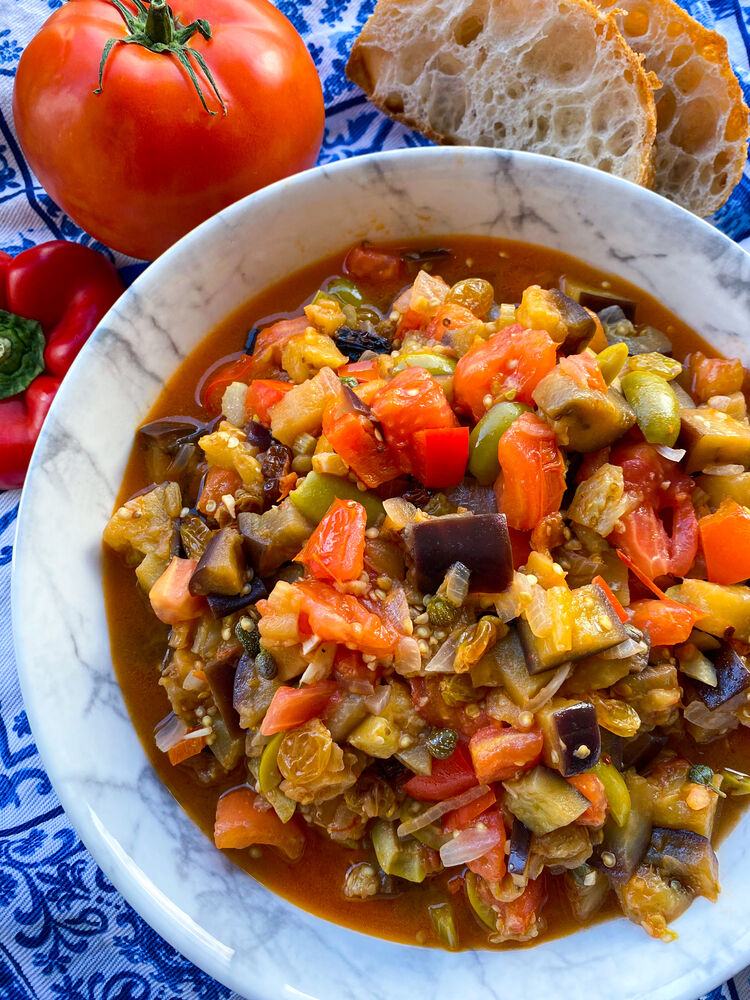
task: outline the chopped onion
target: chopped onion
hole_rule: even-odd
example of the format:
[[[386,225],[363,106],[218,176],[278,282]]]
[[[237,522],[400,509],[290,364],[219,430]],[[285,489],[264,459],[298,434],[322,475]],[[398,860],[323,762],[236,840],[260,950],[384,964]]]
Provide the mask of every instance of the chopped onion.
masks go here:
[[[383,501],[383,505],[387,515],[396,530],[400,530],[414,521],[417,511],[416,507],[401,497],[393,497]]]
[[[746,691],[741,691],[719,708],[711,710],[701,701],[697,699],[689,703],[684,710],[684,719],[703,731],[698,738],[698,742],[708,742],[735,729],[739,724],[739,720],[736,714],[736,710],[746,703]]]
[[[524,710],[531,713],[535,712],[550,700],[565,681],[569,675],[572,669],[572,662],[567,662],[559,667],[549,682],[524,706]]]
[[[392,588],[382,606],[385,619],[402,635],[410,635],[413,629],[409,612],[409,606],[403,586],[399,582],[394,581]]]
[[[206,680],[197,676],[195,670],[191,670],[188,674],[182,684],[184,690],[189,691],[196,691],[206,686]]]
[[[406,636],[402,636],[398,641],[394,661],[394,668],[397,673],[405,677],[412,676],[421,672],[422,666],[422,660],[420,651],[417,640],[412,637]]]
[[[619,660],[623,659],[646,652],[648,648],[642,640],[638,640],[630,637],[610,649],[601,652],[597,654],[599,658],[606,660]]]
[[[425,673],[454,673],[454,663],[458,643],[462,630],[458,629],[448,637],[425,667]]]
[[[533,592],[533,588],[525,574],[515,571],[511,586],[504,592],[496,596],[495,601],[496,612],[502,621],[507,623],[518,617],[523,609],[531,599]]]
[[[364,704],[369,712],[374,715],[379,715],[386,706],[391,696],[391,687],[388,683],[375,688],[375,692],[364,700]]]
[[[656,445],[654,450],[666,459],[678,463],[686,456],[686,449],[679,449],[671,448],[665,445]]]
[[[478,785],[458,795],[434,804],[416,816],[401,823],[396,830],[398,837],[404,837],[417,831],[435,822],[447,813],[467,805],[486,794],[489,790],[489,785]]]
[[[547,592],[538,584],[533,586],[533,592],[531,600],[525,612],[525,617],[534,636],[541,638],[551,636],[554,630],[555,624],[550,608],[550,603],[547,598]]]
[[[742,474],[745,471],[744,466],[736,464],[729,464],[723,465],[715,464],[706,466],[703,470],[703,474],[722,476],[733,476]]]
[[[188,726],[177,716],[172,712],[155,727],[154,735],[157,748],[163,752],[167,751],[177,744],[188,732]]]
[[[246,384],[239,382],[232,382],[225,391],[222,397],[222,412],[228,422],[232,424],[236,427],[242,427],[247,421],[246,401],[248,388]]]
[[[457,561],[448,569],[441,589],[448,601],[456,607],[462,606],[468,595],[469,591],[470,571],[468,567],[459,561]]]
[[[718,678],[715,665],[702,653],[698,649],[691,650],[692,655],[682,655],[678,656],[679,669],[682,673],[711,687],[716,687],[718,683]]]
[[[461,865],[476,860],[501,843],[503,836],[502,831],[490,829],[481,829],[474,827],[462,831],[440,848],[440,857],[444,867],[451,867]]]

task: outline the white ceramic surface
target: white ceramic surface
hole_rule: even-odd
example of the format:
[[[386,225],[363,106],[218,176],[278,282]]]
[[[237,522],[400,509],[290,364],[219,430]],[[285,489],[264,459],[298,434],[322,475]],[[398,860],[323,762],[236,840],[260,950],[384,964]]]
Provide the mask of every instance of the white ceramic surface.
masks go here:
[[[622,918],[525,951],[453,953],[394,945],[317,919],[274,896],[225,859],[194,826],[152,772],[131,724],[112,670],[100,580],[100,536],[119,486],[135,428],[180,360],[218,321],[265,286],[307,263],[360,240],[463,233],[506,237],[557,248],[629,280],[659,298],[724,352],[750,359],[746,336],[750,299],[750,257],[712,228],[654,194],[583,167],[541,157],[496,151],[430,148],[360,157],[289,179],[244,200],[203,225],[151,266],[110,312],[67,376],[42,433],[21,503],[12,592],[16,650],[24,697],[41,755],[69,817],[108,877],[159,933],[210,974],[252,1000],[304,997],[325,1000],[395,1000],[558,996],[591,1000],[690,1000],[740,969],[750,958],[750,864],[746,861],[750,814],[719,849],[723,891],[716,905],[699,899],[677,923],[678,942],[659,944]]]

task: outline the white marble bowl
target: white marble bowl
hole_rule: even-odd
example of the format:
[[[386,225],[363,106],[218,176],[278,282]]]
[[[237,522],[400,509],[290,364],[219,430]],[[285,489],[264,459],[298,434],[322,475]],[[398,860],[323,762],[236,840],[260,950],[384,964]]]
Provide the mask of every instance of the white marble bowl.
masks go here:
[[[504,237],[554,247],[621,276],[657,297],[722,350],[750,362],[750,347],[744,338],[750,305],[750,256],[706,224],[648,191],[581,166],[537,156],[480,150],[430,148],[373,155],[310,171],[259,192],[204,223],[149,268],[105,318],[67,377],[42,432],[21,504],[13,582],[13,618],[19,674],[36,741],[67,814],[107,876],[154,928],[195,963],[245,997],[278,1000],[281,996],[343,1000],[394,1000],[556,996],[586,1000],[692,1000],[750,961],[749,813],[719,850],[723,891],[716,905],[698,899],[676,925],[680,939],[670,946],[654,941],[622,918],[525,951],[452,953],[402,946],[353,932],[316,918],[273,895],[224,858],[191,822],[154,774],[136,737],[113,674],[100,580],[100,535],[112,508],[136,427],[180,361],[216,323],[261,289],[306,264],[366,237],[376,240],[461,233]]]

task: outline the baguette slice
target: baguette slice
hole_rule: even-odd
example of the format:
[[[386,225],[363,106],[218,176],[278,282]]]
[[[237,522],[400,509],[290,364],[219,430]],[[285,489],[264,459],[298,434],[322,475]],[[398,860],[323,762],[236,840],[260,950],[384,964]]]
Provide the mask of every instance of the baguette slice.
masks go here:
[[[589,0],[380,0],[353,47],[346,73],[382,111],[438,142],[525,150],[578,161],[639,183],[648,183],[652,173],[652,149],[655,133],[654,82],[623,38],[612,17],[601,14]]]
[[[742,175],[747,153],[748,115],[740,86],[728,60],[726,40],[719,34],[703,27],[672,0],[594,0],[600,8],[622,11],[618,18],[622,32],[632,48],[643,55],[645,68],[657,76],[663,87],[656,92],[657,127],[654,189],[699,215],[709,215],[725,202]]]

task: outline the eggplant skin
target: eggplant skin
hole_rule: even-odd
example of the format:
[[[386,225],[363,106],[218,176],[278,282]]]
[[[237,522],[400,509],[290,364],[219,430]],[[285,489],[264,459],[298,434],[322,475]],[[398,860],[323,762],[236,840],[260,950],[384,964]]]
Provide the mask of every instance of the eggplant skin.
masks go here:
[[[692,683],[698,696],[711,711],[718,708],[743,691],[750,688],[750,672],[744,660],[728,642],[722,641],[720,648],[714,653],[709,655],[713,662],[716,669],[717,679],[717,687],[713,687],[694,679]]]
[[[717,899],[719,890],[718,875],[718,860],[709,840],[705,837],[692,831],[684,830],[677,830],[656,827],[652,830],[651,841],[642,863],[656,867],[666,880],[675,879],[695,894],[704,896],[713,901]]]
[[[585,772],[597,763],[601,749],[601,735],[594,706],[588,702],[578,702],[560,707],[538,714],[544,740],[543,758],[546,763],[567,777]]]
[[[510,846],[507,869],[510,874],[523,875],[528,865],[531,842],[531,831],[518,819],[514,817],[510,841]]]
[[[443,581],[446,572],[455,562],[461,562],[471,570],[470,592],[501,593],[509,587],[513,578],[513,565],[510,541],[505,515],[499,513],[446,515],[412,525],[408,537],[414,558],[417,588],[423,593],[435,593]]]

